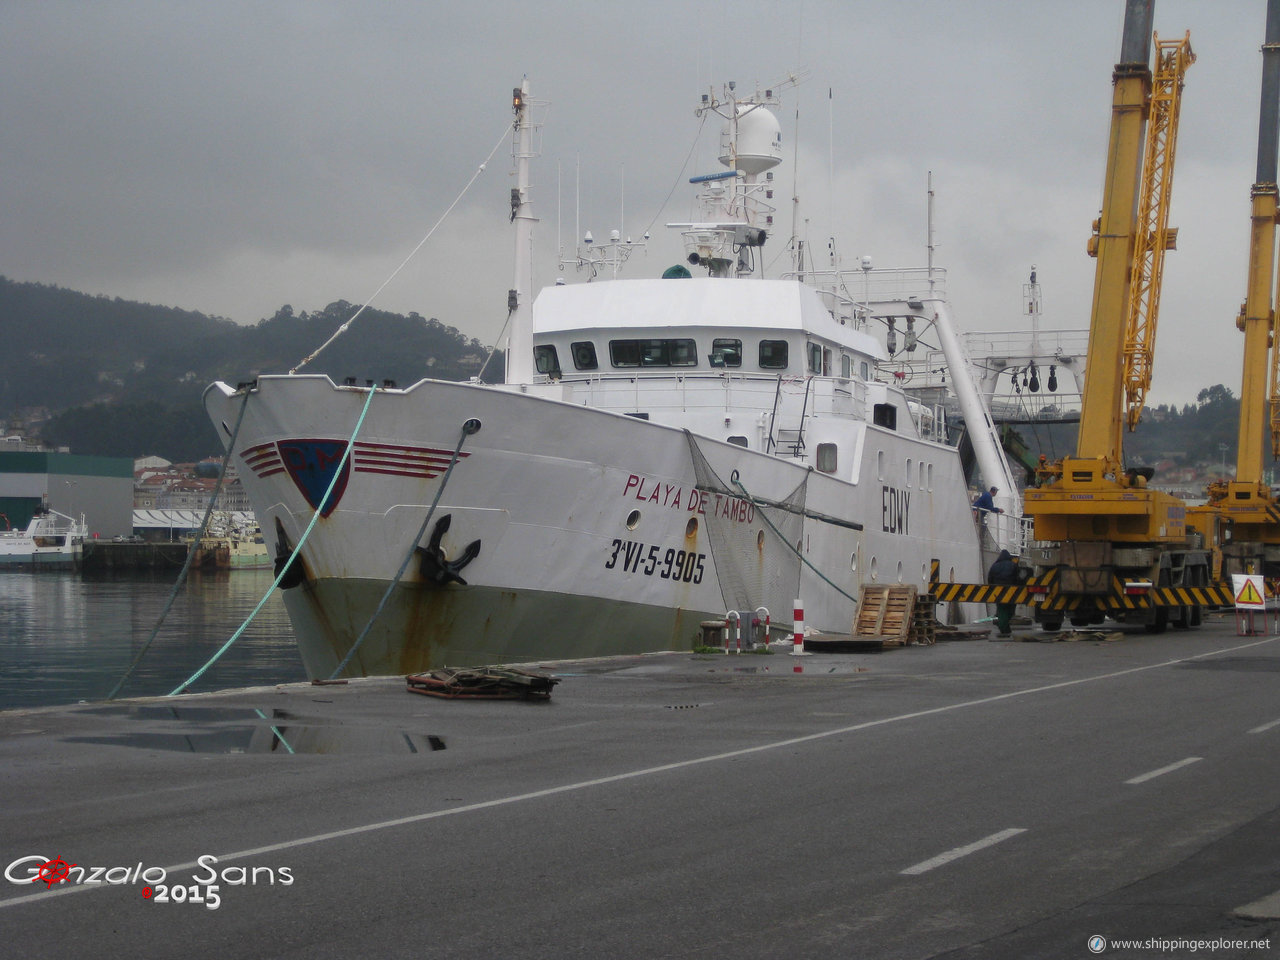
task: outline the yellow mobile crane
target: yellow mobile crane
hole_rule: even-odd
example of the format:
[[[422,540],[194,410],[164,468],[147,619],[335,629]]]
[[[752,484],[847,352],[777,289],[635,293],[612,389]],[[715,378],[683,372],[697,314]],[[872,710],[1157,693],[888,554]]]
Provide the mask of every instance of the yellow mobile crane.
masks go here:
[[[1236,324],[1245,334],[1236,478],[1209,485],[1207,505],[1190,509],[1188,522],[1207,532],[1221,526],[1223,573],[1258,573],[1270,579],[1280,577],[1280,508],[1263,476],[1264,417],[1270,400],[1270,427],[1273,458],[1280,455],[1280,399],[1278,389],[1277,313],[1272,305],[1278,198],[1277,179],[1278,120],[1280,116],[1280,0],[1268,0],[1261,95],[1256,179],[1251,192],[1251,233],[1246,297]]]
[[[1176,233],[1167,223],[1181,93],[1186,70],[1194,59],[1188,36],[1176,41],[1156,41],[1155,70],[1149,66],[1153,0],[1127,0],[1121,58],[1115,69],[1112,116],[1101,216],[1096,220],[1088,251],[1097,258],[1086,375],[1076,453],[1038,471],[1038,487],[1025,491],[1025,513],[1033,518],[1035,539],[1056,544],[1039,549],[1030,591],[1037,621],[1054,630],[1067,618],[1077,625],[1103,621],[1105,616],[1144,623],[1151,632],[1162,631],[1170,620],[1187,627],[1199,623],[1201,605],[1218,599],[1180,589],[1209,585],[1209,556],[1199,535],[1186,529],[1186,505],[1174,496],[1149,488],[1150,469],[1125,469],[1122,457],[1123,425],[1136,426],[1150,379],[1164,252],[1174,246]]]

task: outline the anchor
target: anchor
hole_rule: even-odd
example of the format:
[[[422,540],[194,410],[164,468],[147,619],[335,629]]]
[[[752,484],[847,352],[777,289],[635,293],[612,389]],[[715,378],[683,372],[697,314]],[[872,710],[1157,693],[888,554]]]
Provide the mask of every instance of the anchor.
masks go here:
[[[458,574],[480,553],[481,541],[476,540],[467,545],[458,559],[451,561],[447,559],[440,545],[443,535],[450,529],[452,515],[446,514],[435,524],[427,547],[418,546],[416,550],[419,555],[419,571],[422,578],[428,582],[442,585],[453,581],[466,586],[466,581]]]
[[[289,542],[280,519],[276,518],[275,524],[277,544],[273,565],[274,576],[278,577],[293,557],[294,552]],[[300,558],[291,565],[279,584],[280,588],[287,590],[298,586],[305,582],[306,572],[303,564]]]

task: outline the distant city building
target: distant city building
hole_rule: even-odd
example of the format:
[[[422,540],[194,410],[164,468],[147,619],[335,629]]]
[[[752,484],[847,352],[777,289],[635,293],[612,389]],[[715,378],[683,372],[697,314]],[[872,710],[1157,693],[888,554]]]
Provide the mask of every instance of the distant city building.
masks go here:
[[[149,539],[158,538],[167,539],[188,534],[198,530],[214,490],[218,485],[217,476],[220,460],[172,464],[157,457],[135,461],[133,496],[134,532]],[[237,529],[252,529],[256,523],[247,495],[233,468],[229,468],[214,505],[215,520]]]

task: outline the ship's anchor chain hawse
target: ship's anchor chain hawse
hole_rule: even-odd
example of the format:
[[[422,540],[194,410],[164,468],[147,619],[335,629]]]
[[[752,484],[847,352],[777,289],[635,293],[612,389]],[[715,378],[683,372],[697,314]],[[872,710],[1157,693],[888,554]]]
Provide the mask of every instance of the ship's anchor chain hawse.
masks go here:
[[[419,546],[415,549],[419,556],[419,573],[426,582],[443,585],[452,581],[466,586],[466,581],[458,574],[480,553],[481,541],[478,539],[467,545],[458,559],[449,561],[440,545],[442,537],[450,529],[452,517],[447,513],[436,522],[427,546]]]
[[[274,575],[279,578],[279,587],[286,590],[299,586],[304,582],[306,575],[302,562],[292,563],[282,577],[281,574],[290,563],[294,552],[280,518],[275,519],[276,537],[276,554],[274,558],[273,569]]]

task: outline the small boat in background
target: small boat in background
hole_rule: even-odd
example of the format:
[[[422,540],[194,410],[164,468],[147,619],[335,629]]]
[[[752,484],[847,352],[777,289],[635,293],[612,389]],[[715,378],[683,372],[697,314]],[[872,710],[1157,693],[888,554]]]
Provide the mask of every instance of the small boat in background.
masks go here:
[[[0,569],[76,569],[80,564],[87,527],[83,515],[78,520],[44,506],[37,508],[26,528],[21,530],[10,529],[0,530]]]

